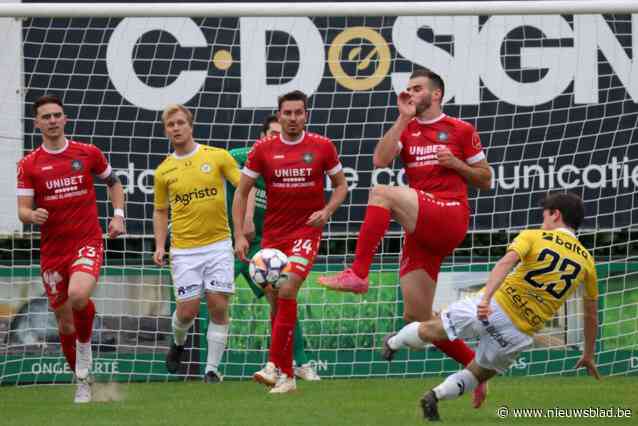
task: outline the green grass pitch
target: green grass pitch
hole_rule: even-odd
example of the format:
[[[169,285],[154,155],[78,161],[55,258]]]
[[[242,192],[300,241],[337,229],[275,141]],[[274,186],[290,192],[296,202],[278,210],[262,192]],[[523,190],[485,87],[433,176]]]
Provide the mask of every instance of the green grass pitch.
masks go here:
[[[284,395],[269,395],[263,386],[247,381],[227,381],[221,384],[207,385],[200,382],[119,385],[118,394],[122,399],[118,401],[92,403],[79,406],[72,403],[74,387],[67,385],[23,387],[0,387],[0,417],[3,426],[52,425],[110,425],[252,425],[383,425],[398,426],[424,424],[417,403],[423,391],[439,383],[443,378],[412,379],[324,380],[320,382],[299,382],[296,393]],[[478,410],[471,408],[470,396],[466,395],[454,401],[445,401],[440,404],[440,411],[444,424],[453,425],[499,424],[504,425],[561,425],[638,424],[638,377],[607,377],[598,382],[588,377],[547,377],[513,378],[499,377],[492,381],[488,399],[484,407]],[[522,408],[620,408],[632,410],[632,418],[513,418],[499,419],[495,411],[502,406],[507,406],[512,410]]]

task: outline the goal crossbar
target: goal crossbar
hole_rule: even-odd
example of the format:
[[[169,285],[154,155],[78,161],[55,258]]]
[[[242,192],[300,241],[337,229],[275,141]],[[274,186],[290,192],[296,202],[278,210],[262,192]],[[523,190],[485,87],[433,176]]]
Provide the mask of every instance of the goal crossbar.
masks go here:
[[[464,1],[460,2],[396,2],[368,3],[363,8],[361,3],[349,2],[287,3],[283,2],[271,3],[182,3],[177,7],[170,3],[115,4],[101,3],[87,3],[83,4],[69,3],[34,3],[24,4],[18,3],[0,4],[0,17],[144,17],[148,16],[165,17],[225,17],[248,16],[264,17],[325,16],[416,16],[505,15],[586,14],[617,13],[638,13],[638,2],[625,0],[589,1],[560,0],[558,1],[499,1],[477,2]]]

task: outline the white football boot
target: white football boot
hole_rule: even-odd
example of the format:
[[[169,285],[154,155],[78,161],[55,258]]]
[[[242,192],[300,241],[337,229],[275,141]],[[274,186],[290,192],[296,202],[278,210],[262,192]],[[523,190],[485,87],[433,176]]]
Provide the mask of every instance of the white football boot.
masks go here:
[[[255,381],[265,385],[269,387],[276,386],[278,379],[278,372],[276,367],[274,363],[268,362],[264,368],[254,373],[253,378]]]
[[[77,378],[77,385],[74,399],[74,403],[78,404],[83,403],[87,403],[91,402],[92,398],[92,391],[91,384],[89,378],[82,379]]]
[[[300,366],[294,368],[294,373],[296,377],[306,381],[317,381],[322,380],[311,363],[307,363]]]
[[[289,377],[285,374],[281,373],[275,386],[271,389],[269,393],[274,394],[279,394],[292,392],[296,390],[296,381],[294,377]]]

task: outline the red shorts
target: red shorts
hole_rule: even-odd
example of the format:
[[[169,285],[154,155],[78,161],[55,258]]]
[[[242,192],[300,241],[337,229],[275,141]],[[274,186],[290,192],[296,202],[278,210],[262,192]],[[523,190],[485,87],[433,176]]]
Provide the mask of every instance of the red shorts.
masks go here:
[[[84,272],[91,275],[98,280],[103,259],[103,242],[100,240],[91,242],[81,246],[76,252],[66,256],[42,257],[41,262],[41,275],[50,306],[54,310],[62,306],[68,298],[68,288],[71,275],[76,272]],[[60,251],[64,250],[62,247]]]
[[[466,235],[469,223],[469,210],[466,205],[458,201],[441,199],[429,193],[417,190],[418,198],[418,216],[415,231],[411,234],[405,235],[401,258],[400,277],[414,270],[424,269],[433,280],[437,280],[441,264],[444,258],[453,252],[462,242]]]
[[[288,272],[292,272],[299,276],[304,280],[308,275],[312,269],[319,250],[321,235],[318,235],[283,241],[265,246],[263,248],[274,248],[283,252],[288,258],[289,263],[288,268]]]

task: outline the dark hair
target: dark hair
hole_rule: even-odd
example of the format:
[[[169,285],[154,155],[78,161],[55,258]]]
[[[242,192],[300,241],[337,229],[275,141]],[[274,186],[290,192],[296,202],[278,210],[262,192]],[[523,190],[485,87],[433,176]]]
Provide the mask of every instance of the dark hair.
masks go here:
[[[37,116],[38,108],[46,104],[50,104],[51,103],[59,105],[61,108],[65,108],[61,100],[58,96],[54,95],[45,95],[38,98],[33,104],[33,110],[34,116]]]
[[[261,127],[261,134],[265,136],[270,128],[270,124],[278,121],[277,116],[272,114],[267,116],[266,116]]]
[[[280,112],[282,105],[285,101],[303,101],[305,110],[307,106],[308,98],[306,94],[299,90],[294,90],[296,91],[289,92],[285,94],[278,97],[278,108]]]
[[[584,220],[585,210],[583,200],[578,195],[568,192],[563,193],[556,193],[547,195],[541,202],[541,207],[545,210],[553,211],[558,210],[561,214],[564,223],[575,230],[579,228]]]
[[[430,83],[430,89],[437,89],[441,90],[441,102],[443,98],[445,93],[445,85],[443,80],[440,75],[437,74],[431,70],[427,68],[417,68],[411,73],[410,79],[421,77],[425,77],[429,79]]]

